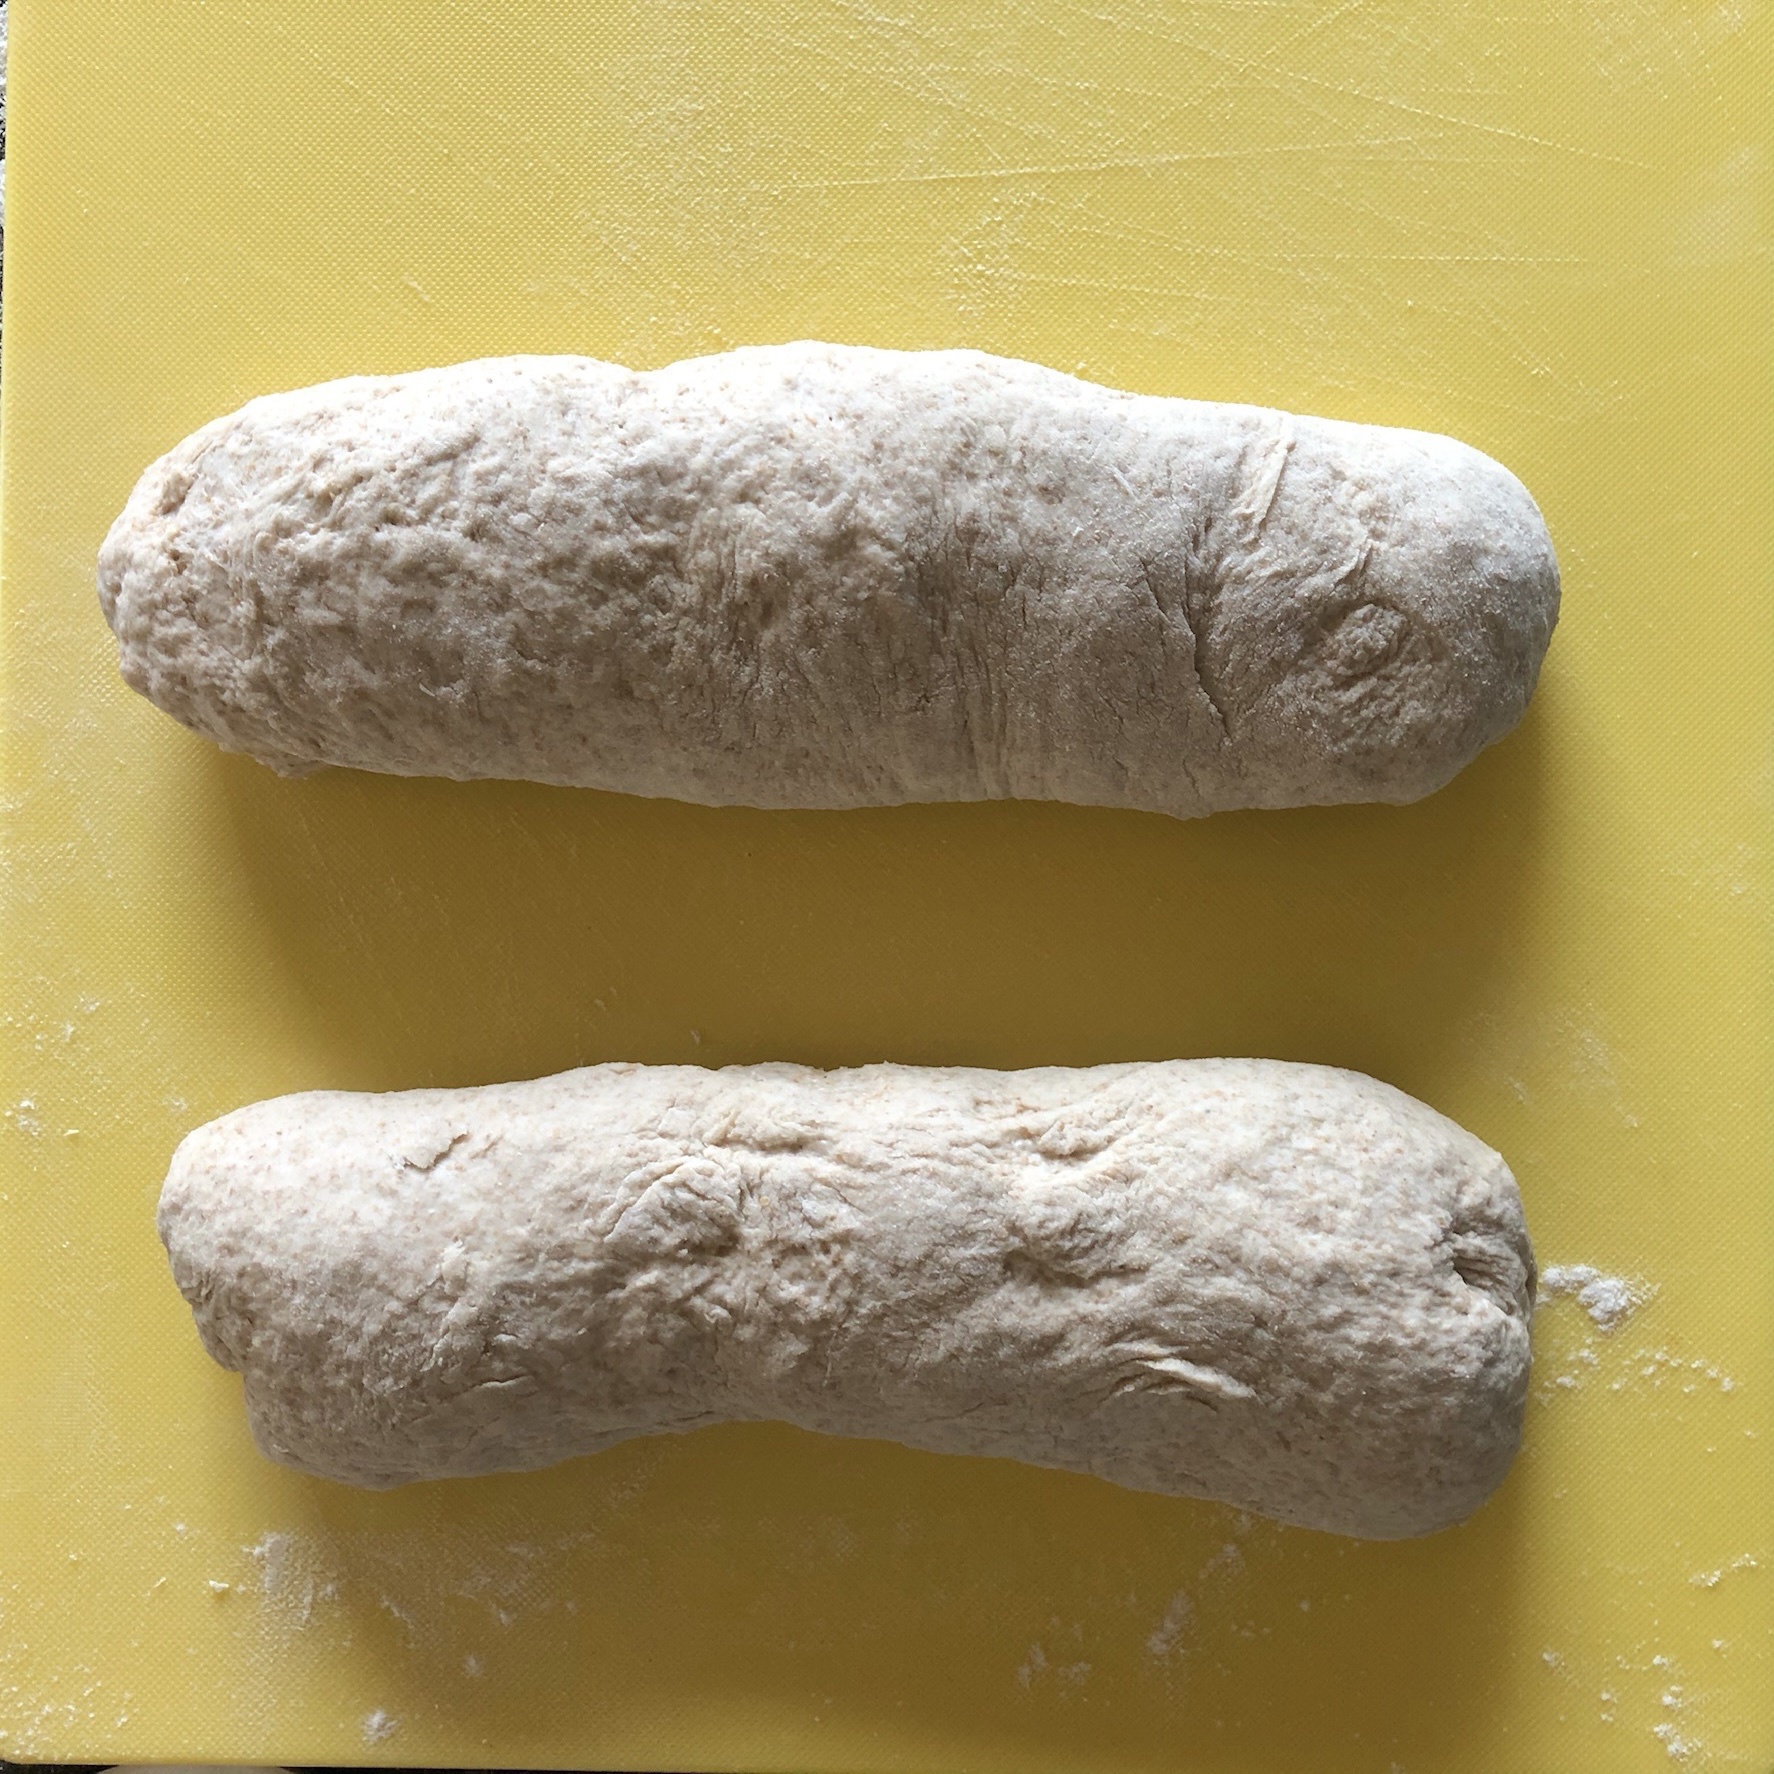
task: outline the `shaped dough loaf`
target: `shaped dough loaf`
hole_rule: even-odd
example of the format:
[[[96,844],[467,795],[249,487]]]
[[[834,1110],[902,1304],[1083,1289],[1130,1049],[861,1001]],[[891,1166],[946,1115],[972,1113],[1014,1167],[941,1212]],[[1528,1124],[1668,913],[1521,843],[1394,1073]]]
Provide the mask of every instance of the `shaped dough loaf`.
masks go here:
[[[642,374],[576,357],[515,357],[269,395],[201,429],[146,472],[102,548],[99,590],[129,684],[197,732],[294,775],[327,763],[406,775],[525,778],[717,804],[815,808],[1021,797],[1199,815],[1223,808],[1419,798],[1439,786],[1522,716],[1557,616],[1558,569],[1542,519],[1524,487],[1496,462],[1446,437],[1107,390],[1038,366],[961,351],[905,353],[807,343],[733,351]]]
[[[746,1419],[1068,1468],[1141,1489],[1218,1499],[1295,1524],[1378,1538],[1423,1534],[1466,1517],[1501,1479],[1517,1446],[1526,1388],[1535,1269],[1513,1178],[1498,1155],[1431,1109],[1370,1078],[1313,1066],[1226,1060],[1004,1072],[876,1066],[827,1074],[785,1064],[726,1069],[604,1065],[524,1084],[379,1095],[315,1093],[253,1104],[194,1131],[176,1151],[159,1210],[174,1273],[213,1357],[242,1372],[254,1434],[273,1459],[365,1487],[541,1466],[641,1435]]]

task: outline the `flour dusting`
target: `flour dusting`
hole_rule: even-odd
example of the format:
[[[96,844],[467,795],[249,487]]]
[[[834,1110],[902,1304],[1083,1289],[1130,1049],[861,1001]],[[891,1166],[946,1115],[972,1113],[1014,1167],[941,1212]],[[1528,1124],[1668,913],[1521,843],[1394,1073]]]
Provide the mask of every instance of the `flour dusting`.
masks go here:
[[[1196,1594],[1204,1592],[1211,1594],[1221,1585],[1241,1573],[1245,1566],[1244,1554],[1237,1542],[1229,1540],[1207,1558],[1196,1574],[1193,1588],[1180,1588],[1173,1592],[1157,1625],[1146,1637],[1145,1646],[1150,1656],[1161,1663],[1187,1651],[1197,1618]],[[1250,1518],[1240,1515],[1239,1532],[1248,1531]]]
[[[1025,1691],[1031,1691],[1039,1684],[1064,1696],[1074,1695],[1083,1687],[1092,1672],[1092,1663],[1080,1657],[1067,1661],[1062,1660],[1063,1654],[1056,1645],[1054,1655],[1049,1656],[1046,1643],[1038,1641],[1032,1645],[1016,1672],[1016,1682]],[[1082,1646],[1083,1626],[1076,1623],[1066,1630],[1057,1619],[1050,1623],[1058,1639],[1071,1642],[1075,1649]]]
[[[1663,1723],[1653,1727],[1653,1734],[1663,1743],[1670,1759],[1684,1761],[1694,1754],[1699,1746],[1690,1740],[1682,1738],[1673,1724]]]
[[[1539,1278],[1539,1293],[1546,1300],[1573,1294],[1578,1304],[1602,1333],[1611,1333],[1652,1296],[1653,1290],[1622,1277],[1605,1275],[1589,1264],[1552,1265],[1542,1271]]]
[[[364,1717],[361,1728],[365,1743],[375,1744],[383,1742],[393,1735],[399,1728],[399,1720],[381,1708],[377,1708]]]
[[[1171,1597],[1159,1625],[1147,1636],[1146,1647],[1151,1656],[1161,1660],[1168,1657],[1178,1646],[1193,1619],[1194,1611],[1193,1602],[1187,1590],[1179,1590]]]
[[[286,1533],[272,1531],[265,1534],[260,1541],[243,1549],[261,1567],[261,1586],[266,1595],[276,1595],[282,1587],[290,1548],[290,1536]]]

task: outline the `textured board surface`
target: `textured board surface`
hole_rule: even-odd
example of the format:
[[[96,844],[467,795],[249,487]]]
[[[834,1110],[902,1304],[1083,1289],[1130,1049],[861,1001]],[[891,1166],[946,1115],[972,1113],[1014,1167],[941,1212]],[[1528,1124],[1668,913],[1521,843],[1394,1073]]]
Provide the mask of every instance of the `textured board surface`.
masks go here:
[[[1767,1765],[1774,1754],[1774,1292],[1767,974],[1770,621],[1768,8],[1752,4],[1075,4],[344,4],[342,0],[19,0],[14,10],[3,480],[4,977],[0,979],[0,1752],[13,1758],[828,1770],[1613,1770]],[[707,810],[589,793],[326,774],[295,783],[211,750],[122,689],[93,592],[93,552],[141,467],[193,427],[261,390],[504,351],[577,350],[634,364],[796,336],[1024,355],[1116,385],[1450,431],[1501,458],[1540,497],[1565,564],[1566,613],[1528,722],[1421,806],[1225,816],[1206,822],[1017,804],[816,815]],[[747,1426],[637,1444],[544,1474],[361,1496],[277,1470],[253,1453],[234,1381],[203,1358],[151,1229],[164,1161],[185,1129],[249,1098],[310,1086],[386,1087],[528,1076],[588,1060],[1053,1063],[1224,1053],[1336,1062],[1376,1073],[1464,1121],[1515,1164],[1542,1259],[1632,1279],[1641,1303],[1606,1334],[1569,1295],[1545,1306],[1525,1451],[1500,1495],[1464,1529],[1409,1545],[1361,1546],[1067,1476]]]

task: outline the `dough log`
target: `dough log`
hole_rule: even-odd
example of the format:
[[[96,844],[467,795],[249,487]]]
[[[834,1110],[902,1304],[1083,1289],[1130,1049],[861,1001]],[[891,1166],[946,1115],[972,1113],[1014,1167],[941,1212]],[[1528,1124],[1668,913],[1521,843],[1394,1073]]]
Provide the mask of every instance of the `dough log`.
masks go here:
[[[176,1151],[159,1214],[174,1273],[213,1357],[243,1373],[251,1426],[267,1455],[310,1473],[370,1487],[544,1465],[646,1434],[749,1419],[1088,1472],[1128,1487],[1220,1500],[1288,1522],[1376,1539],[1423,1534],[1463,1519],[1500,1481],[1517,1447],[1528,1375],[1534,1264],[1511,1172],[1490,1148],[1422,1104],[1364,1076],[1314,1066],[1225,1060],[1004,1072],[876,1066],[827,1074],[784,1064],[725,1069],[604,1065],[530,1083],[378,1095],[318,1092],[254,1104],[195,1130]]]
[[[643,373],[575,357],[515,357],[269,395],[201,429],[146,472],[102,548],[99,590],[127,682],[196,732],[294,775],[328,763],[404,775],[522,778],[715,804],[831,807],[1018,797],[1196,815],[1237,807],[1413,800],[1439,787],[1522,716],[1558,613],[1558,569],[1542,518],[1522,484],[1486,455],[1437,435],[1113,391],[1034,365],[963,351],[907,353],[806,343],[740,350]]]

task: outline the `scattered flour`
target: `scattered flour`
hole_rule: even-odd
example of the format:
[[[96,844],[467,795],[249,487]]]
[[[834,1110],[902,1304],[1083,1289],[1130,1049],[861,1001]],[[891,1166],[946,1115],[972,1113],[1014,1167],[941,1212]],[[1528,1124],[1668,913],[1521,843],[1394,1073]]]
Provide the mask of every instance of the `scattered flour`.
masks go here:
[[[1045,1643],[1038,1641],[1032,1645],[1016,1672],[1016,1681],[1023,1690],[1032,1691],[1039,1682],[1057,1690],[1062,1694],[1072,1694],[1081,1689],[1090,1676],[1093,1666],[1087,1660],[1060,1661],[1058,1653],[1050,1658]],[[1058,1620],[1051,1623],[1061,1637],[1082,1642],[1083,1628],[1076,1624],[1067,1632],[1060,1629]]]
[[[1694,1754],[1698,1747],[1695,1743],[1680,1736],[1675,1726],[1667,1722],[1652,1727],[1654,1734],[1663,1743],[1670,1758],[1679,1761],[1684,1761]]]
[[[1540,1272],[1539,1291],[1544,1300],[1570,1294],[1602,1333],[1611,1333],[1652,1296],[1652,1290],[1621,1277],[1605,1275],[1590,1265],[1552,1265]]]
[[[1146,1639],[1146,1648],[1152,1657],[1161,1660],[1169,1657],[1178,1646],[1193,1619],[1194,1609],[1192,1600],[1187,1590],[1178,1590],[1170,1599],[1160,1623]]]
[[[272,1531],[242,1551],[259,1566],[262,1592],[270,1609],[285,1627],[306,1628],[313,1617],[316,1601],[332,1601],[338,1597],[338,1585],[320,1567],[316,1548],[286,1532]]]
[[[1196,1605],[1192,1590],[1183,1588],[1172,1594],[1158,1623],[1145,1640],[1146,1651],[1156,1660],[1165,1662],[1187,1647],[1186,1643],[1196,1619]],[[1229,1540],[1203,1562],[1195,1578],[1194,1589],[1210,1588],[1240,1574],[1245,1566],[1245,1555],[1236,1541]],[[1248,1531],[1249,1517],[1239,1517],[1239,1532]]]
[[[260,1541],[243,1549],[249,1557],[260,1565],[262,1590],[268,1595],[276,1594],[282,1585],[290,1549],[289,1534],[274,1531],[266,1533]]]
[[[1233,1541],[1227,1541],[1205,1562],[1200,1573],[1202,1580],[1213,1576],[1236,1574],[1244,1569],[1244,1555],[1239,1545]],[[1248,1525],[1248,1517],[1243,1520]]]
[[[558,1595],[561,1559],[596,1545],[599,1535],[590,1530],[567,1534],[541,1547],[466,1539],[441,1546],[421,1532],[373,1535],[271,1530],[240,1550],[256,1569],[256,1581],[240,1587],[259,1590],[263,1625],[274,1637],[285,1639],[331,1617],[336,1625],[347,1608],[375,1607],[397,1623],[410,1646],[422,1646],[462,1602],[482,1609],[502,1628],[512,1628],[522,1619],[573,1605]]]
[[[399,1720],[381,1708],[377,1708],[364,1717],[361,1727],[363,1737],[366,1743],[377,1744],[387,1740],[399,1729]]]

